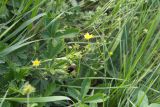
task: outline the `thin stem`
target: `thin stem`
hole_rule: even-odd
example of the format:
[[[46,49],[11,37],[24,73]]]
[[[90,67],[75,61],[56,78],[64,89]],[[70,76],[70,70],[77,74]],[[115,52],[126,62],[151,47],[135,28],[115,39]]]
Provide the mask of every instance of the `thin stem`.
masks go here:
[[[27,94],[27,107],[30,107],[30,105],[29,102],[30,104],[29,100],[30,94]]]

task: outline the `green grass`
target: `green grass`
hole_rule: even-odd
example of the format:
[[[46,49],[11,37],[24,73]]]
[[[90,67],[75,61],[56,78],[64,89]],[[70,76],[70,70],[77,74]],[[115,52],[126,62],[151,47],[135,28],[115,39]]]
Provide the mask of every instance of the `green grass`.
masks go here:
[[[160,29],[160,0],[75,0],[20,0],[1,0],[0,3],[0,87],[0,107],[160,107],[160,97],[159,84],[160,80],[159,76],[160,72]],[[35,88],[35,92],[29,90],[28,94],[23,94],[25,90],[24,85],[29,82]],[[87,32],[94,35],[93,39],[87,40],[83,37]],[[36,67],[32,66],[32,62],[36,59],[40,60],[41,64]]]

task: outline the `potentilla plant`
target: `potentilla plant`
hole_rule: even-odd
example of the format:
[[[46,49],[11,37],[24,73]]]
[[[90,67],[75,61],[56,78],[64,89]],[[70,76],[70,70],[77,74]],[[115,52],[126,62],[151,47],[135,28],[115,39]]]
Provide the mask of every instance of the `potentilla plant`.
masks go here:
[[[69,107],[159,107],[159,85],[159,73],[160,59],[159,55],[160,43],[159,39],[160,31],[160,4],[159,0],[77,0],[0,0],[0,87],[0,107]]]

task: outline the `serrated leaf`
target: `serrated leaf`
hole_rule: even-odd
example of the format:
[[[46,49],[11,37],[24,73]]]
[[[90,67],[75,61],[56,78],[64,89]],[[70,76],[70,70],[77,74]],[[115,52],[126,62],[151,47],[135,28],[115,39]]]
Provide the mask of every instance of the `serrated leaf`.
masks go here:
[[[68,91],[69,95],[75,99],[79,100],[80,92],[77,90],[73,88],[68,88]]]
[[[47,53],[46,51],[47,54],[48,59],[49,58],[53,58],[54,57],[58,54],[63,50],[65,45],[63,41],[64,40],[56,39],[58,40],[54,40],[52,44],[52,41],[49,41],[47,49]]]
[[[81,87],[81,98],[83,99],[87,94],[87,93],[89,90],[91,82],[91,80],[87,79],[83,80],[83,81],[81,85],[82,89]]]

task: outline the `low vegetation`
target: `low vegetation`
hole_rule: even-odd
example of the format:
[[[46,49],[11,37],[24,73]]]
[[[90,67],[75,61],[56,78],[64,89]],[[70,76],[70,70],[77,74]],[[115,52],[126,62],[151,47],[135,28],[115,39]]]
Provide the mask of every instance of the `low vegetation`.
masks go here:
[[[0,107],[160,107],[160,25],[160,0],[0,0]]]

